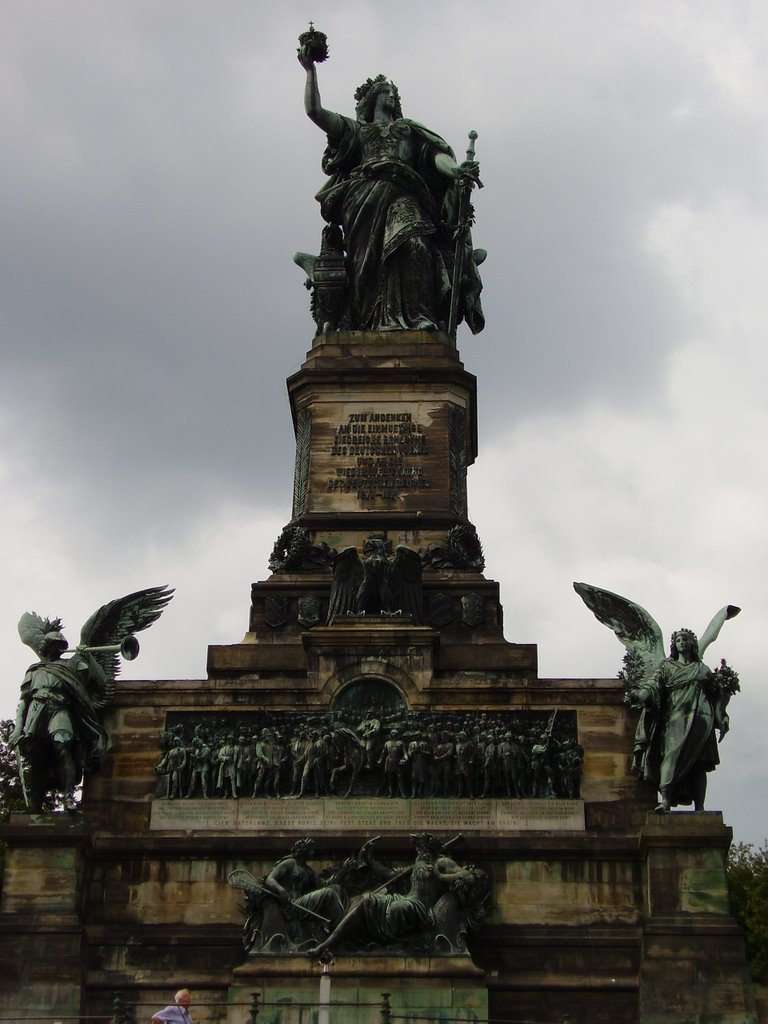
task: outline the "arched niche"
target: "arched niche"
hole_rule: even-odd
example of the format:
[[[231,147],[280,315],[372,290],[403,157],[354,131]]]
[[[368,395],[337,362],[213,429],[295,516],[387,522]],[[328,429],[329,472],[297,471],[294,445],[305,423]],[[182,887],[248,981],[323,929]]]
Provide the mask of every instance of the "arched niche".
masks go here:
[[[343,667],[326,679],[320,691],[329,707],[336,710],[339,697],[346,690],[356,684],[361,684],[364,688],[373,684],[384,685],[383,695],[388,693],[387,687],[399,694],[405,705],[405,710],[421,709],[424,705],[424,700],[410,675],[398,666],[382,659],[366,658],[354,664]]]
[[[366,677],[354,681],[343,687],[336,696],[332,706],[334,713],[340,712],[363,717],[372,707],[379,713],[392,715],[403,714],[407,712],[406,702],[400,690],[389,681],[381,678]]]

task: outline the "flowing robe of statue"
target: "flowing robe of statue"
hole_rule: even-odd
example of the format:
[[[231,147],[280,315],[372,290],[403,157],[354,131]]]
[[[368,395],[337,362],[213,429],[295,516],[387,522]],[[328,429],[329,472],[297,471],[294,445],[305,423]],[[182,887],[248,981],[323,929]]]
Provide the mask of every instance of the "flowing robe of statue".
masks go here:
[[[448,273],[453,260],[452,212],[453,181],[435,168],[435,157],[440,153],[453,157],[452,150],[444,140],[418,123],[402,118],[392,121],[359,122],[339,115],[340,131],[331,136],[323,160],[323,168],[331,178],[317,195],[324,219],[343,228],[350,280],[349,316],[353,328],[377,330],[433,329],[447,322],[451,283]],[[482,329],[484,322],[479,300],[480,278],[470,250],[464,265],[463,312],[473,334]]]
[[[715,708],[707,690],[707,682],[711,676],[709,668],[701,661],[685,662],[670,658],[664,660],[650,681],[644,684],[640,691],[643,700],[654,708],[643,713],[646,744],[639,765],[645,780],[654,784],[660,790],[667,788],[672,805],[693,803],[694,796],[689,784],[693,773],[713,771],[720,762],[715,732],[716,718]]]
[[[333,925],[342,917],[347,905],[339,886],[326,884],[304,860],[295,856],[289,856],[278,861],[264,881],[264,886],[287,906],[291,900],[293,907],[303,907],[327,917]]]
[[[347,944],[357,947],[373,943],[384,946],[397,945],[409,936],[431,933],[434,923],[431,907],[437,896],[432,887],[437,872],[432,858],[428,859],[422,854],[417,857],[411,872],[410,885],[407,894],[392,893],[377,891],[365,894],[350,910],[326,939],[310,952],[318,953]],[[382,865],[375,864],[380,873],[389,874],[392,880],[398,873],[393,870],[389,871]]]
[[[369,948],[371,944],[391,949],[427,950],[439,943],[453,950],[466,949],[465,938],[468,927],[475,927],[485,917],[484,905],[489,892],[487,875],[472,867],[464,868],[443,852],[445,845],[427,832],[410,837],[418,849],[412,868],[398,871],[386,867],[369,855],[374,839],[365,845],[358,856],[358,863],[366,858],[374,878],[386,877],[387,881],[352,904],[350,909],[326,938],[309,952],[322,954],[325,950]],[[404,894],[380,890],[408,874],[410,878],[409,890]],[[440,935],[435,931],[439,921]]]
[[[435,870],[433,865],[417,861],[411,874],[411,885],[407,894],[385,893],[364,896],[361,902],[362,910],[362,933],[367,940],[386,946],[397,942],[409,934],[430,930],[434,924],[430,903],[430,883]]]

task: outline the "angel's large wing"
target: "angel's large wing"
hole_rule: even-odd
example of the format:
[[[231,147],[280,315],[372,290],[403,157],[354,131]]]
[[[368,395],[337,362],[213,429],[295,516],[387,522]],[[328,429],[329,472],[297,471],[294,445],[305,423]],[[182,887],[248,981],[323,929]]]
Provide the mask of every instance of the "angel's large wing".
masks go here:
[[[332,624],[335,618],[348,612],[354,610],[356,596],[364,576],[364,568],[358,556],[356,547],[350,546],[338,553],[333,561],[333,579],[331,587],[327,625]]]
[[[135,592],[107,603],[98,609],[81,628],[80,644],[88,647],[118,644],[128,635],[146,629],[158,619],[173,596],[174,590],[165,586],[158,586]],[[114,679],[120,669],[120,659],[116,652],[99,652],[91,655],[98,661],[108,678]]]
[[[718,612],[713,618],[702,635],[699,641],[699,656],[703,658],[704,651],[717,637],[721,629],[725,622],[739,614],[741,610],[738,606],[727,605]]]
[[[664,643],[660,628],[651,615],[642,607],[617,594],[583,583],[573,583],[574,588],[587,606],[599,621],[610,628],[627,650],[638,653],[642,659],[647,675],[653,673],[665,657]]]
[[[422,599],[422,564],[419,554],[404,545],[397,545],[395,557],[390,567],[389,576],[394,608],[412,616],[414,623],[419,625],[423,622]]]

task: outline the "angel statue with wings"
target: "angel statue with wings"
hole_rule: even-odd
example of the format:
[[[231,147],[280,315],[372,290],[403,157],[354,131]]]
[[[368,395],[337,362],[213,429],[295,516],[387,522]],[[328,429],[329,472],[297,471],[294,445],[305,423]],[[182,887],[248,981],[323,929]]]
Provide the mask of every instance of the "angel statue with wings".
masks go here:
[[[659,792],[658,813],[668,813],[673,806],[693,804],[696,811],[703,811],[708,772],[714,770],[719,762],[717,730],[720,742],[730,727],[726,709],[732,694],[739,689],[738,675],[723,662],[714,672],[701,660],[704,652],[718,636],[724,623],[739,613],[739,607],[727,605],[716,614],[700,639],[690,629],[679,629],[672,634],[670,652],[666,657],[660,626],[645,609],[621,596],[583,583],[574,583],[574,588],[599,621],[608,626],[628,651],[624,668],[630,665],[628,695],[631,705],[642,709],[636,732],[632,767],[644,780],[653,784]]]
[[[100,713],[113,699],[120,663],[118,654],[131,661],[138,654],[139,646],[133,634],[146,628],[157,620],[173,595],[173,589],[155,586],[106,603],[92,615],[82,628],[80,644],[67,660],[61,657],[70,648],[61,631],[61,619],[44,619],[35,613],[23,613],[18,628],[22,642],[33,650],[40,660],[29,667],[22,683],[15,727],[9,738],[10,748],[16,749],[20,775],[28,810],[40,813],[47,793],[59,793],[65,811],[76,810],[75,791],[85,773],[97,769],[102,756],[110,749],[110,739],[100,719]]]

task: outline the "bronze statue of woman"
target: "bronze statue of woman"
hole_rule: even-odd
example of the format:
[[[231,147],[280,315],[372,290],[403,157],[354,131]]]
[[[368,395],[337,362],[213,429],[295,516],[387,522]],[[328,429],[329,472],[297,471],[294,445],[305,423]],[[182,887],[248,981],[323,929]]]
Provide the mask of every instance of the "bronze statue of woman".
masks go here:
[[[315,63],[319,59],[313,42],[318,32],[303,35],[297,57],[306,71],[305,112],[327,135],[328,143],[323,159],[323,169],[330,178],[317,195],[325,221],[342,229],[349,285],[343,324],[353,330],[395,331],[404,330],[445,330],[448,324],[458,202],[457,183],[467,177],[477,179],[477,164],[470,160],[459,167],[447,142],[423,126],[403,117],[397,88],[382,75],[364,82],[356,91],[356,118],[352,119],[322,107]],[[484,255],[480,250],[473,254],[468,232],[461,274],[461,313],[474,334],[485,326],[479,296],[482,287],[476,265]]]

